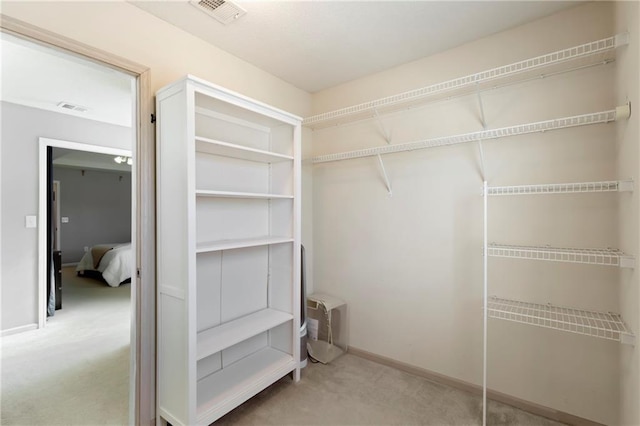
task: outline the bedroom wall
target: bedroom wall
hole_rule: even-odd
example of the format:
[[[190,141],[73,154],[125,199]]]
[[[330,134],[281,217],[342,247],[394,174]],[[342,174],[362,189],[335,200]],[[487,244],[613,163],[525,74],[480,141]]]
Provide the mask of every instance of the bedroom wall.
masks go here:
[[[61,223],[61,247],[63,263],[78,263],[84,254],[84,248],[103,243],[121,243],[130,242],[131,236],[131,173],[89,169],[84,171],[78,168],[54,167],[54,179],[60,181],[61,193],[60,197],[61,217],[68,217],[69,223]]]
[[[37,323],[38,287],[38,270],[37,266],[38,242],[37,228],[25,228],[25,215],[38,215],[38,137],[44,137],[131,150],[133,134],[130,128],[86,120],[71,116],[22,106],[0,101],[0,112],[2,123],[0,144],[2,148],[0,185],[3,210],[1,227],[2,231],[1,252],[2,311],[0,318],[2,331]]]
[[[394,194],[388,196],[376,157],[314,165],[313,169],[315,269],[315,288],[345,299],[349,307],[349,336],[353,347],[474,384],[482,384],[482,178],[477,143],[383,156]],[[619,343],[497,320],[489,320],[489,388],[538,404],[606,424],[618,424],[620,394]],[[594,2],[580,5],[549,17],[383,72],[314,95],[314,112],[320,113],[431,84],[614,35],[614,2]],[[591,181],[619,179],[614,148],[616,125],[601,125],[483,142],[487,180],[492,185]],[[618,193],[569,196],[490,198],[489,240],[506,244],[547,245],[562,247],[618,247]],[[494,128],[611,109],[621,101],[615,97],[615,64],[611,64],[483,92],[482,97],[488,128]],[[489,294],[519,300],[579,307],[602,311],[619,311],[617,268],[489,258]],[[482,130],[478,100],[473,94],[385,116],[382,120],[396,143]],[[313,131],[313,150],[315,155],[386,145],[374,120]],[[488,423],[501,423],[490,415]]]

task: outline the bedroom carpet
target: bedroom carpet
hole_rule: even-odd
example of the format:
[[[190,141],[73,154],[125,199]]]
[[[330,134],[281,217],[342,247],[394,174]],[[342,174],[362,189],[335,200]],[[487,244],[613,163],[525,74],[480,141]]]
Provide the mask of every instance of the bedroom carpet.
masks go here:
[[[123,425],[128,423],[130,316],[130,284],[114,288],[93,279],[76,277],[74,267],[64,267],[63,272],[63,290],[62,309],[49,319],[45,328],[2,338],[0,399],[1,425]]]

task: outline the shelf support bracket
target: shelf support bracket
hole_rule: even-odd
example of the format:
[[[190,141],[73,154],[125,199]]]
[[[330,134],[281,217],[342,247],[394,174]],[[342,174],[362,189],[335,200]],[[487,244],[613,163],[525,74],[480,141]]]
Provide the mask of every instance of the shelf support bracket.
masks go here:
[[[378,158],[381,169],[385,183],[385,184],[387,188],[389,197],[392,197],[392,190],[391,186],[382,158],[380,154],[377,154],[377,158]]]
[[[487,128],[485,115],[483,103],[481,93],[479,87],[480,86],[476,86],[476,91],[478,99],[480,116],[480,122],[484,131]]]
[[[631,114],[631,104],[632,103],[628,102],[626,104],[616,107],[615,112],[615,121],[623,120],[629,118]]]
[[[620,333],[620,342],[623,344],[628,345],[635,346],[636,340],[636,336],[630,333]]]
[[[374,110],[374,114],[376,121],[378,124],[382,133],[383,137],[387,144],[391,144],[391,138],[389,133],[383,123],[379,115],[378,110],[376,107]]]
[[[621,192],[632,192],[634,189],[634,181],[631,179],[627,180],[621,181],[618,182],[618,191]]]
[[[631,269],[635,268],[635,257],[633,256],[628,255],[624,255],[620,257],[619,262],[619,267],[622,268],[631,268]]]
[[[480,121],[484,131],[487,128],[484,110],[481,94],[480,89],[479,91],[479,86],[476,86],[479,106],[480,116]],[[481,176],[484,182],[486,179],[485,162],[482,142],[479,138],[478,143],[480,158]]]

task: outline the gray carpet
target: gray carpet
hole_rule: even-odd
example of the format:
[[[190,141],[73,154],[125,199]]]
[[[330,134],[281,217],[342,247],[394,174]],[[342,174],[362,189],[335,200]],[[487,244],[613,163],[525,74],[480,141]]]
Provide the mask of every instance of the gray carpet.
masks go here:
[[[297,385],[287,376],[219,420],[216,424],[227,425],[457,425],[481,425],[481,398],[398,370],[347,354],[327,365],[310,363],[303,371],[301,380]],[[490,401],[487,421],[488,425],[515,425],[548,426],[561,424],[503,404]]]
[[[114,288],[93,279],[76,277],[73,268],[63,268],[63,309],[56,312],[55,316],[49,318],[46,328],[4,337],[1,343],[2,354],[1,391],[1,424],[6,425],[121,425],[128,424],[130,312],[130,284]]]

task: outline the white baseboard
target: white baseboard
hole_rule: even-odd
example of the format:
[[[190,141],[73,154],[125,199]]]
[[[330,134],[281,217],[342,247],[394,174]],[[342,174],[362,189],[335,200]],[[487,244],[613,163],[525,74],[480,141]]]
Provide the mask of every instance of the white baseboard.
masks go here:
[[[0,337],[3,337],[28,331],[35,330],[39,327],[36,323],[32,323],[34,324],[29,324],[4,330],[0,331]]]

